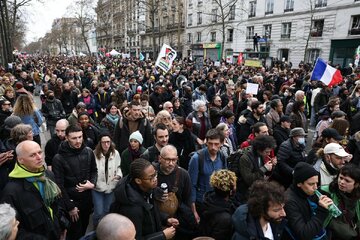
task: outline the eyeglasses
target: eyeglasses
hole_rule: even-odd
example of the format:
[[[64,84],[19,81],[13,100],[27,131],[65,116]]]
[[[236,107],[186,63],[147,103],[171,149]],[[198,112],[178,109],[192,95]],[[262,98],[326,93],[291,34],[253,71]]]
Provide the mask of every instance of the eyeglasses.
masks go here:
[[[165,108],[172,109],[173,109],[173,106],[170,106],[168,107]]]
[[[153,181],[157,178],[158,174],[156,170],[155,174],[152,175],[147,178],[141,178],[142,180],[149,181]]]
[[[167,163],[177,163],[178,159],[179,158],[167,158],[160,155],[161,158]]]

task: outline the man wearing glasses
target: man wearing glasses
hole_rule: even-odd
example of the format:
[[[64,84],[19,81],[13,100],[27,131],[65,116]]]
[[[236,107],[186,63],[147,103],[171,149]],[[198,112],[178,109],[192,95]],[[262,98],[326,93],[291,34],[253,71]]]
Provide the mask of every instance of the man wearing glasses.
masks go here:
[[[161,224],[158,207],[154,202],[153,191],[157,186],[158,182],[157,178],[158,174],[153,165],[145,159],[140,158],[133,161],[130,166],[130,174],[121,179],[114,192],[115,200],[111,207],[111,212],[122,214],[130,219],[135,226],[136,232],[136,239],[155,239],[153,240],[172,239],[175,235],[175,228],[178,224],[178,220],[174,218],[167,218],[167,226],[163,231]]]
[[[190,230],[192,226],[196,225],[195,219],[191,210],[191,184],[190,177],[187,171],[177,165],[178,159],[177,149],[172,145],[167,145],[161,149],[159,157],[159,163],[154,165],[156,170],[158,171],[158,186],[155,197],[159,202],[159,209],[163,218],[176,217],[179,221],[179,226],[177,226],[178,231],[176,235],[176,239],[188,239],[189,236],[182,235],[184,231],[180,231],[183,229]],[[161,188],[165,182],[167,186],[167,193]]]

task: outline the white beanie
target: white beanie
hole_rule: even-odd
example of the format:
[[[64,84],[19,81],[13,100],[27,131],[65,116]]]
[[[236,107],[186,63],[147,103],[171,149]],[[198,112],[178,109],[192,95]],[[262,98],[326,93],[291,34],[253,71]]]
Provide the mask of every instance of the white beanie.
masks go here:
[[[133,139],[137,141],[141,144],[143,143],[143,138],[140,132],[138,131],[136,131],[132,133],[129,138],[129,142],[132,138]]]

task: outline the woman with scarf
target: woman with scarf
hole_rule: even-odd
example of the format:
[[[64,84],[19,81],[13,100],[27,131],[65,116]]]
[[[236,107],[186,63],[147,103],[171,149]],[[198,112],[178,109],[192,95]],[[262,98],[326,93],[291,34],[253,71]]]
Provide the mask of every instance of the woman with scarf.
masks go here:
[[[108,105],[106,111],[107,114],[106,115],[102,120],[100,124],[100,126],[107,129],[111,134],[112,140],[114,136],[114,132],[116,124],[118,121],[120,116],[119,111],[119,110],[116,105],[117,104],[113,102]]]
[[[129,140],[129,144],[128,148],[123,151],[121,155],[121,160],[122,158],[121,164],[121,168],[123,175],[124,176],[128,175],[130,171],[130,164],[136,159],[141,157],[139,156],[144,153],[146,149],[142,146],[143,141],[143,137],[139,131],[135,131],[130,135]]]
[[[357,165],[349,164],[341,168],[337,178],[332,181],[329,185],[321,187],[321,190],[327,193],[333,201],[336,206],[342,211],[342,215],[334,219],[330,214],[325,222],[325,226],[327,226],[328,235],[333,239],[340,240],[353,240],[360,239],[360,173],[360,169]]]
[[[79,102],[81,102],[85,103],[87,111],[89,115],[92,119],[96,119],[95,112],[95,108],[96,104],[95,103],[95,99],[88,89],[84,88],[82,91],[82,94],[80,98],[79,97]]]
[[[90,118],[88,113],[86,112],[80,112],[78,116],[78,122],[80,125],[83,131],[83,136],[84,142],[86,146],[92,149],[94,149],[97,144],[98,144],[99,138],[99,129],[94,125],[90,122]]]
[[[118,181],[122,176],[122,172],[120,168],[121,159],[120,155],[116,149],[114,144],[111,139],[110,133],[106,132],[100,135],[99,142],[94,151],[94,153],[98,171],[97,174],[97,178],[96,187],[92,191],[92,195],[94,207],[93,223],[96,228],[101,218],[109,212],[110,206],[113,201],[113,191]]]

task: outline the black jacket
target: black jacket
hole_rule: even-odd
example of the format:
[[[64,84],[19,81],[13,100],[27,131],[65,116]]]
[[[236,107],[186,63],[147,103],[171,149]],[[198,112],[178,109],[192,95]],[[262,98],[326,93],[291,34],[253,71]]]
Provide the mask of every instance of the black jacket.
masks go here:
[[[225,199],[220,197],[213,191],[207,192],[204,196],[203,217],[200,223],[200,227],[201,233],[205,236],[211,237],[217,240],[227,240],[231,238],[233,231],[233,225],[231,220],[233,209],[230,201],[226,201]]]
[[[115,200],[111,207],[110,211],[121,214],[127,217],[134,223],[136,231],[136,240],[145,239],[158,240],[162,240],[166,239],[161,229],[161,224],[160,220],[159,211],[152,197],[152,194],[142,192],[130,178],[131,177],[127,176],[121,179],[114,191]]]
[[[273,132],[273,136],[276,141],[277,147],[275,153],[278,150],[282,142],[283,142],[290,138],[289,137],[290,129],[286,129],[281,127],[280,125],[276,125],[274,128]]]
[[[289,139],[282,143],[279,148],[277,155],[278,164],[276,169],[282,178],[282,182],[281,183],[286,187],[287,187],[292,183],[292,179],[293,169],[298,162],[306,162],[307,158],[305,150],[305,146],[299,145],[295,145],[291,137]]]
[[[244,204],[239,207],[235,212],[232,217],[232,221],[234,225],[235,231],[234,236],[233,234],[232,240],[268,240],[268,238],[265,238],[259,220],[251,216],[248,212],[248,205]],[[284,220],[278,224],[270,223],[274,238],[274,240],[280,240],[285,228],[286,221]]]
[[[46,143],[45,148],[45,161],[47,165],[48,166],[52,166],[52,161],[54,157],[58,152],[59,147],[62,142],[59,137],[56,134]]]
[[[41,111],[46,119],[47,124],[50,125],[55,126],[56,122],[61,119],[64,118],[65,118],[65,114],[64,109],[60,100],[56,99],[52,100],[46,100],[42,107]]]
[[[63,106],[64,110],[66,114],[66,115],[70,115],[77,104],[78,102],[78,98],[76,92],[71,90],[69,91],[64,90],[61,95],[60,100]]]
[[[169,137],[169,144],[171,144],[175,146],[176,147],[179,158],[179,166],[180,166],[188,171],[188,167],[190,159],[190,153],[194,152],[195,150],[196,145],[195,141],[192,136],[191,132],[189,130],[185,129],[182,133],[174,132],[171,133]]]
[[[119,153],[121,153],[128,147],[130,134],[131,134],[129,128],[129,120],[125,117],[121,117],[115,127],[114,137],[114,141],[117,149]],[[151,126],[150,122],[143,115],[143,117],[136,120],[138,123],[138,129],[142,136],[144,140],[142,144],[143,147],[147,148],[152,145],[153,139],[152,133]],[[126,116],[126,112],[124,115]]]
[[[317,197],[315,196],[310,197],[304,193],[301,189],[293,185],[286,191],[286,200],[285,209],[287,217],[288,222],[288,226],[295,237],[299,240],[307,240],[312,239],[320,232],[323,227],[324,222],[328,215],[328,211],[320,206],[318,206],[316,210],[316,214],[313,214],[309,203],[308,199],[312,201],[317,203],[318,201]],[[284,239],[291,239],[289,236],[285,236]]]
[[[91,183],[96,184],[97,178],[97,168],[94,155],[91,149],[86,147],[85,147],[84,143],[80,149],[75,149],[71,147],[67,141],[60,144],[58,152],[53,159],[52,169],[55,175],[55,180],[62,192],[63,197],[66,210],[69,211],[76,207],[76,203],[80,203],[83,202],[87,204],[91,205],[91,191],[89,190],[82,192],[78,192],[76,189],[76,185],[88,179]]]
[[[59,216],[58,205],[56,201],[51,206],[53,213],[53,220],[51,217],[49,210],[44,203],[39,191],[34,185],[23,178],[12,178],[5,187],[1,201],[8,203],[15,208],[17,213],[16,218],[20,222],[19,227],[18,235],[16,239],[49,240],[58,240],[61,232],[59,222]],[[50,172],[46,172],[47,177],[53,178],[53,174]]]
[[[266,124],[266,120],[264,116],[260,116],[259,120],[254,117],[253,113],[252,113],[247,116],[241,116],[239,120],[240,123],[239,134],[237,137],[238,141],[240,144],[248,138],[248,137],[251,133],[251,128],[254,124],[258,122],[262,122]]]

